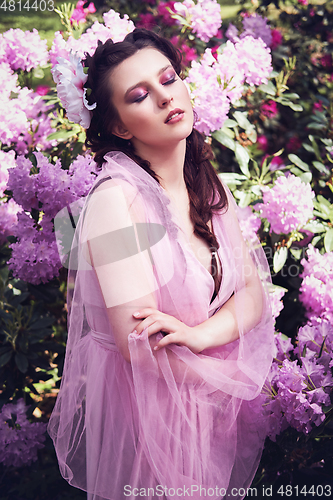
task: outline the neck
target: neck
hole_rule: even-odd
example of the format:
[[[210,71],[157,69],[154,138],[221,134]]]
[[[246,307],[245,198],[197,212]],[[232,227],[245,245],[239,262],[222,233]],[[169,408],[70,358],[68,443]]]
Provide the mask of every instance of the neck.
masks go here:
[[[186,188],[183,174],[186,148],[186,138],[182,141],[173,146],[163,149],[159,148],[153,149],[150,148],[146,151],[136,150],[140,157],[146,159],[150,164],[152,169],[158,177],[161,185],[168,193],[178,193]]]

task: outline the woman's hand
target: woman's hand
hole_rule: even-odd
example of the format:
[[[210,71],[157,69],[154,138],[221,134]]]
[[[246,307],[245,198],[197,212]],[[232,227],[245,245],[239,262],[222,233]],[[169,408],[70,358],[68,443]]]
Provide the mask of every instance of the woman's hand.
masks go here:
[[[146,308],[133,313],[134,318],[143,320],[137,325],[136,330],[137,334],[141,334],[144,329],[148,328],[148,337],[149,337],[160,332],[167,334],[152,348],[156,351],[170,344],[175,344],[188,347],[192,352],[197,353],[201,352],[204,348],[201,336],[197,327],[190,327],[174,317],[167,314],[163,313],[156,309],[150,308]]]

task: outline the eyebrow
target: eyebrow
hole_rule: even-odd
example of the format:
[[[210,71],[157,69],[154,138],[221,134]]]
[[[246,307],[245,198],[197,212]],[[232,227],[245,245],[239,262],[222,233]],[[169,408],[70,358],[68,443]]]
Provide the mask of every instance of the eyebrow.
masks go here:
[[[132,86],[126,91],[125,95],[125,99],[126,99],[129,93],[136,88],[137,88],[148,83],[149,82],[143,81],[142,81]],[[170,67],[173,68],[172,64],[168,64],[168,65],[164,67],[158,71],[158,76],[159,76]]]

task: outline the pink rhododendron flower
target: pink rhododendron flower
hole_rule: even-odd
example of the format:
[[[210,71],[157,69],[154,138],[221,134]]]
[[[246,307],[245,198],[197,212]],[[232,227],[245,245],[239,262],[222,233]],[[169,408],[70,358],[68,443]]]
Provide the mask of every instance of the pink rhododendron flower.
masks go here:
[[[266,45],[260,38],[256,39],[251,36],[247,36],[236,42],[235,47],[237,53],[238,63],[245,76],[245,81],[250,85],[259,85],[263,83],[267,83],[269,74],[272,70],[270,49]]]
[[[221,14],[221,8],[216,0],[197,0],[197,4],[192,0],[185,0],[181,3],[177,2],[174,7],[178,14],[185,18],[190,24],[192,31],[196,34],[198,38],[207,43],[212,37],[217,35],[219,29],[222,23]]]
[[[269,100],[269,101],[262,104],[261,107],[261,113],[268,118],[274,118],[277,114],[278,113],[277,104],[275,101],[271,100]]]
[[[282,300],[281,300],[285,294],[287,290],[281,287],[274,286],[270,291],[269,289],[269,296],[271,301],[272,315],[275,320],[279,315],[284,306]]]
[[[0,413],[0,462],[9,467],[13,466],[18,467],[28,465],[37,460],[37,450],[43,448],[45,439],[46,423],[30,423],[26,415],[26,407],[22,398],[15,403],[8,403],[3,406]]]
[[[14,227],[17,223],[18,220],[17,215],[22,209],[22,207],[16,203],[13,199],[9,199],[6,203],[0,203],[0,244],[5,244],[7,236],[13,235]]]
[[[261,219],[252,210],[249,206],[242,208],[237,206],[237,213],[242,234],[245,240],[252,242],[257,240],[257,231],[259,230],[261,223]]]
[[[300,299],[307,311],[307,316],[311,321],[316,322],[318,318],[333,322],[333,297],[332,293],[333,273],[333,252],[321,254],[318,249],[314,247],[310,244],[307,251],[307,259],[302,259],[301,263],[304,269],[301,275],[303,279],[300,289]]]
[[[258,14],[255,13],[243,19],[243,26],[244,32],[240,35],[240,39],[250,35],[255,38],[261,38],[267,46],[271,46],[272,40],[271,28],[267,24],[267,18],[263,18]]]
[[[300,178],[290,174],[291,175],[278,177],[273,187],[262,186],[263,196],[263,203],[254,206],[261,211],[261,216],[266,218],[271,226],[271,231],[277,234],[287,234],[304,226],[313,215],[313,203],[314,193],[311,188],[310,184],[303,183]]]
[[[40,36],[37,30],[34,28],[32,32],[28,31],[24,32],[19,28],[13,29],[12,28],[3,34],[3,39],[6,43],[5,50],[7,60],[13,70],[17,70],[20,69],[28,72],[40,65],[45,66],[48,61],[47,40],[41,40]]]
[[[227,91],[222,88],[218,80],[218,74],[216,70],[216,60],[212,55],[210,49],[206,49],[201,62],[193,61],[186,82],[190,84],[191,92],[191,96],[194,100],[194,110],[198,119],[195,124],[195,128],[207,135],[213,131],[221,128],[228,114],[230,106],[230,102],[227,95]]]
[[[0,198],[3,197],[5,191],[7,187],[7,183],[9,178],[8,169],[10,168],[14,168],[16,163],[15,162],[15,151],[12,150],[8,152],[3,152],[5,151],[0,150]]]
[[[70,52],[74,52],[78,58],[83,58],[87,51],[91,56],[96,48],[99,40],[103,43],[110,38],[115,42],[118,42],[123,40],[127,34],[133,31],[135,27],[133,23],[126,14],[121,19],[120,14],[111,9],[111,10],[103,14],[104,25],[95,20],[93,25],[82,34],[78,40],[71,36],[70,35],[67,41],[64,40],[60,32],[56,32],[50,52],[50,58],[53,66],[57,63],[59,57],[70,60]]]

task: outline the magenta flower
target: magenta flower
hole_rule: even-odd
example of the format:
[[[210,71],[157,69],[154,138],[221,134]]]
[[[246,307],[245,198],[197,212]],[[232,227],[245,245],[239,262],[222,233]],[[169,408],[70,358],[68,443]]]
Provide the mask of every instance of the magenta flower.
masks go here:
[[[312,111],[313,113],[317,111],[319,112],[323,112],[323,102],[324,101],[320,100],[319,101],[314,103],[313,106]]]
[[[138,28],[142,28],[151,29],[156,25],[156,20],[155,16],[151,13],[147,12],[149,13],[140,13],[139,16],[137,23],[136,21],[136,25]]]
[[[163,1],[158,4],[157,10],[158,14],[163,19],[161,19],[164,24],[168,26],[172,26],[178,22],[172,17],[171,16],[170,9],[174,14],[175,12],[175,1],[167,1],[165,2]]]
[[[262,104],[261,107],[261,112],[265,117],[270,118],[274,118],[277,114],[278,113],[277,104],[275,101],[271,100],[270,100],[267,102]]]
[[[271,45],[270,45],[272,50],[274,50],[279,46],[281,45],[283,40],[283,36],[281,32],[277,28],[273,28],[271,31],[272,38]]]

